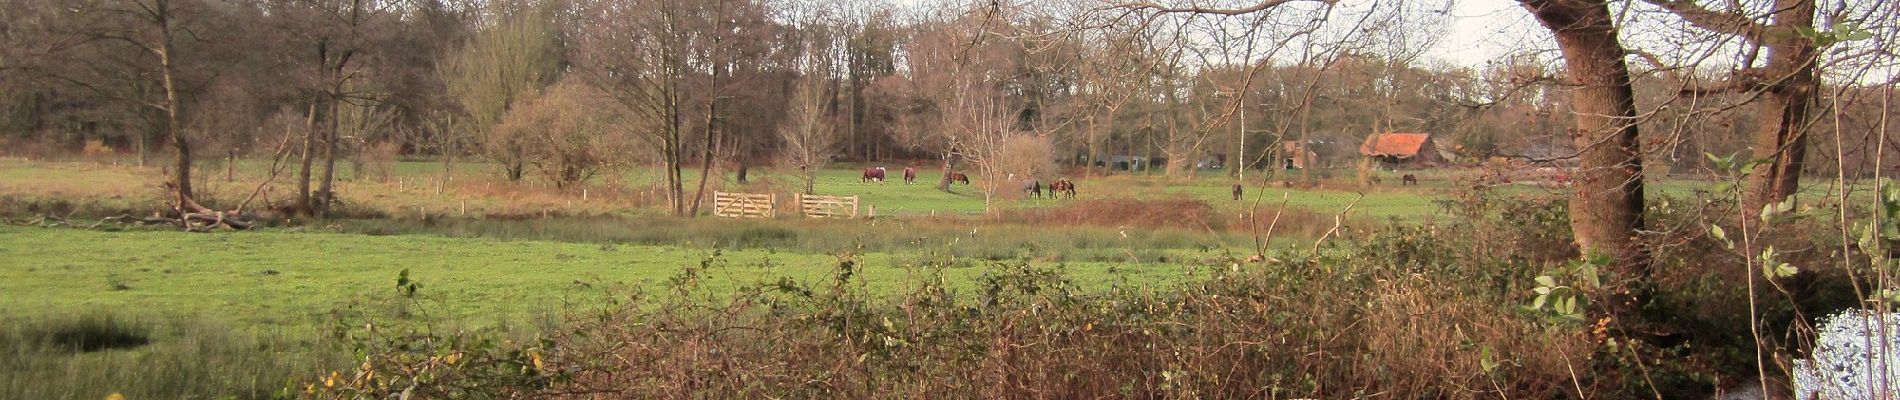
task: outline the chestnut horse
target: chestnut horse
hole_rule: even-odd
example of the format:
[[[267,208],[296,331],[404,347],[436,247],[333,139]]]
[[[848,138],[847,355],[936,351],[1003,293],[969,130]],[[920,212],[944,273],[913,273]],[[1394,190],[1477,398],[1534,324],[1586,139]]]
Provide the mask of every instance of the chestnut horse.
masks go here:
[[[1049,185],[1052,198],[1060,196],[1065,196],[1070,199],[1075,198],[1076,192],[1076,187],[1073,182],[1065,178],[1060,178]]]

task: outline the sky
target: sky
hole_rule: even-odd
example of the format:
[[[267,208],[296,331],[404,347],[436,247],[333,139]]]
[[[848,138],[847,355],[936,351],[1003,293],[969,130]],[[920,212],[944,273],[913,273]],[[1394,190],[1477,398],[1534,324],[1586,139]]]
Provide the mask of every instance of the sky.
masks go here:
[[[1554,44],[1548,33],[1542,31],[1530,14],[1514,0],[1454,0],[1450,11],[1451,25],[1427,56],[1456,65],[1471,66],[1482,66],[1485,62],[1510,53],[1526,49],[1553,48]]]
[[[1556,46],[1552,37],[1516,0],[1403,0],[1428,11],[1444,8],[1447,26],[1437,40],[1424,54],[1426,58],[1454,66],[1482,68],[1489,62],[1510,55],[1554,50]],[[1664,34],[1677,31],[1681,23],[1654,16],[1660,12],[1649,10],[1646,17],[1644,12],[1617,15],[1633,19],[1624,21],[1620,34],[1626,46],[1655,53],[1667,62],[1702,62],[1703,67],[1724,68],[1721,63],[1740,53],[1739,41],[1734,39],[1712,42],[1695,40],[1675,41]],[[1871,82],[1900,79],[1900,58],[1863,58],[1879,65],[1865,73],[1847,79]],[[1848,47],[1874,45],[1900,47],[1900,34],[1883,32],[1881,40],[1844,44]],[[1249,4],[1260,0],[1146,0],[1166,4],[1220,3],[1225,4]],[[1340,0],[1339,6],[1357,8],[1392,0]],[[1897,0],[1843,0],[1848,4],[1861,8]],[[909,6],[932,3],[946,0],[886,0]],[[1545,53],[1539,58],[1546,61],[1558,59],[1554,54]],[[1703,56],[1714,56],[1707,60],[1696,61]],[[1635,8],[1648,9],[1637,2]],[[1825,75],[1823,79],[1842,79]]]

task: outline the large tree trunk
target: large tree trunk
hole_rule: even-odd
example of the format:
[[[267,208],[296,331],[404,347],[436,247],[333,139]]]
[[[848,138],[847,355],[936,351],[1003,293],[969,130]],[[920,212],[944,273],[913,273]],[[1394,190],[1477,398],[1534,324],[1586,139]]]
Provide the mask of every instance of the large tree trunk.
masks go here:
[[[666,99],[669,119],[666,136],[663,144],[667,147],[665,151],[667,182],[667,191],[670,204],[676,216],[687,216],[685,205],[682,180],[681,139],[682,122],[679,101],[679,90],[677,78],[672,78],[668,84],[669,92]]]
[[[736,161],[737,163],[735,173],[735,181],[740,184],[748,184],[749,165],[742,159]]]
[[[1805,37],[1788,34],[1769,34],[1762,39],[1768,48],[1770,57],[1768,72],[1769,85],[1762,94],[1752,155],[1755,160],[1773,160],[1766,168],[1759,169],[1749,179],[1748,201],[1744,201],[1744,210],[1752,215],[1761,211],[1765,205],[1783,202],[1797,191],[1806,151],[1805,126],[1816,90],[1814,62],[1816,50],[1812,41]],[[1786,31],[1812,28],[1815,10],[1814,0],[1776,0],[1773,26]]]
[[[1607,3],[1601,0],[1520,0],[1557,39],[1567,66],[1569,77],[1579,85],[1573,96],[1578,134],[1576,140],[1580,153],[1580,167],[1568,213],[1577,245],[1585,253],[1613,257],[1612,269],[1624,279],[1640,279],[1648,275],[1649,257],[1637,231],[1644,226],[1643,207],[1642,157],[1635,117],[1634,97],[1624,49],[1620,44]]]
[[[711,48],[712,68],[707,88],[705,137],[702,146],[702,171],[688,215],[696,217],[701,207],[707,184],[716,163],[714,157],[718,150],[718,110],[717,105],[720,81],[726,69],[725,61],[719,58],[723,33],[715,33],[712,37]],[[724,32],[724,1],[714,6],[714,32]]]
[[[315,215],[320,218],[327,217],[330,205],[334,202],[334,183],[338,134],[340,121],[336,116],[340,115],[340,101],[333,100],[329,102],[331,116],[325,129],[323,144],[323,152],[324,164],[318,191],[319,195],[314,208]],[[332,98],[341,93],[340,89],[332,92]]]
[[[1101,158],[1100,149],[1102,139],[1106,137],[1108,132],[1112,132],[1112,125],[1114,118],[1114,112],[1112,108],[1108,113],[1107,122],[1097,121],[1091,128],[1092,132],[1086,144],[1088,154],[1084,164],[1085,177],[1092,177],[1096,175],[1095,164]],[[1103,162],[1101,174],[1105,176],[1112,167],[1107,162]]]
[[[319,100],[312,100],[306,117],[305,136],[303,145],[297,182],[297,201],[295,205],[295,212],[300,215],[309,215],[314,211],[311,192],[312,170],[317,152],[317,147],[319,131],[316,124],[320,113]]]
[[[941,177],[938,183],[938,189],[943,192],[950,192],[951,185],[953,182],[952,178],[954,173],[950,161],[950,155],[947,154],[942,155]]]
[[[159,55],[165,101],[164,109],[167,127],[177,154],[174,176],[176,200],[175,205],[181,216],[194,210],[189,209],[195,207],[190,173],[192,164],[189,142],[185,131],[182,127],[179,112],[180,105],[175,78],[175,51],[171,29],[171,16],[168,1],[158,0],[154,9],[155,22],[160,32]]]
[[[701,174],[688,215],[697,216],[702,204],[709,179],[714,173],[715,160],[714,155],[718,149],[716,117],[716,101],[709,101],[707,108],[708,115],[707,120],[707,125],[701,160],[702,164]]]
[[[441,156],[443,163],[443,170],[438,187],[438,194],[442,194],[446,193],[446,188],[452,180],[453,176],[453,168],[454,152],[451,148],[446,139]]]

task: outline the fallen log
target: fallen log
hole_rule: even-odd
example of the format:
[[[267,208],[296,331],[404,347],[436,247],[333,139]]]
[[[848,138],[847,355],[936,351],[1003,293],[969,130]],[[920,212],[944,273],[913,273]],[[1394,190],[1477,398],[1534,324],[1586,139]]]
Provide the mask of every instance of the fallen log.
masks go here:
[[[237,230],[247,230],[254,227],[254,223],[236,218],[229,218],[225,212],[202,212],[198,213],[189,213],[184,215],[185,222],[199,223],[203,224],[208,228],[214,227],[222,225]]]

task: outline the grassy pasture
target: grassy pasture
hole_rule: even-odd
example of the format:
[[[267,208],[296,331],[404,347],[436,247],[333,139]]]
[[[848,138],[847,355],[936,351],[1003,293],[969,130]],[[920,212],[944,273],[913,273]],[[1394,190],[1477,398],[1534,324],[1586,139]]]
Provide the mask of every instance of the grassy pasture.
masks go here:
[[[835,271],[838,259],[833,255],[763,249],[713,250],[703,247],[620,245],[417,235],[381,236],[282,230],[196,234],[161,231],[109,232],[0,226],[0,304],[9,328],[0,330],[0,348],[10,348],[13,357],[0,365],[0,391],[40,398],[99,398],[118,390],[138,398],[216,398],[209,394],[242,394],[247,398],[262,396],[335,362],[342,349],[327,350],[325,334],[336,323],[402,315],[441,326],[511,330],[567,312],[585,310],[637,291],[667,297],[666,281],[708,259],[700,289],[722,297],[744,286],[765,285],[784,279],[822,286]],[[858,273],[874,293],[902,292],[906,286],[940,274],[953,290],[968,290],[990,261],[981,258],[945,266],[919,265],[955,257],[921,252],[863,253]],[[1162,290],[1187,280],[1199,270],[1177,262],[1119,263],[1061,262],[1079,287],[1096,291],[1118,286],[1139,291]],[[40,342],[60,339],[75,321],[86,325],[81,332],[110,328],[136,331],[146,343],[131,349],[75,352]],[[402,270],[421,285],[413,305],[399,295],[394,283]],[[1172,251],[1185,257],[1206,252]]]
[[[919,170],[919,185],[904,185],[897,170],[885,184],[860,182],[858,166],[843,165],[820,172],[819,194],[858,196],[882,218],[873,222],[847,221],[680,219],[662,216],[656,168],[606,172],[580,187],[560,191],[537,182],[505,183],[481,163],[457,163],[452,181],[444,186],[440,162],[398,162],[383,176],[356,178],[345,162],[338,189],[347,210],[372,217],[253,232],[186,234],[160,228],[102,231],[0,225],[0,331],[0,348],[12,351],[0,366],[0,391],[30,398],[98,398],[117,390],[138,398],[259,398],[338,360],[323,335],[342,311],[405,316],[446,326],[515,331],[556,314],[584,309],[636,291],[657,292],[673,277],[709,258],[702,289],[722,294],[783,279],[819,284],[835,273],[837,253],[856,252],[861,276],[873,293],[899,293],[922,279],[940,274],[952,290],[969,290],[993,261],[1060,265],[1082,290],[1164,291],[1191,282],[1228,254],[1251,254],[1251,238],[1235,220],[1222,231],[1113,226],[1041,226],[1017,220],[1027,211],[1059,209],[1079,202],[1043,199],[1000,200],[1004,213],[983,217],[984,199],[974,186],[957,185],[948,193],[934,189],[939,171]],[[1281,205],[1306,216],[1281,227],[1272,247],[1310,245],[1315,232],[1332,226],[1332,216],[1354,202],[1351,225],[1428,219],[1440,212],[1437,202],[1456,194],[1470,171],[1419,171],[1422,185],[1398,187],[1397,172],[1380,171],[1384,184],[1367,187],[1325,179],[1314,188],[1283,188],[1272,178],[1250,178],[1243,201],[1229,199],[1233,179],[1217,172],[1180,180],[1134,174],[1079,178],[1080,205],[1118,199],[1189,199],[1203,201],[1228,218],[1271,213]],[[126,212],[143,213],[162,207],[161,169],[86,162],[55,162],[0,158],[0,216],[15,220],[40,214],[59,203],[76,215]],[[204,198],[218,205],[244,198],[263,176],[264,163],[246,159],[230,182],[215,163],[199,173]],[[150,342],[129,349],[77,352],[61,347],[59,338],[128,330]],[[720,190],[790,193],[801,185],[793,175],[758,168],[746,186],[718,177],[708,184]],[[1650,196],[1685,197],[1727,189],[1709,179],[1652,179]],[[407,303],[393,287],[402,270],[422,284],[417,303]],[[1563,189],[1511,184],[1502,192],[1560,194]],[[1805,189],[1811,199],[1834,189],[1822,182]],[[281,201],[290,188],[273,186],[266,198]],[[688,189],[697,184],[697,171],[688,171]]]
[[[137,310],[148,313],[219,319],[250,327],[294,327],[322,323],[332,309],[348,301],[371,300],[388,295],[400,270],[409,270],[444,320],[476,321],[519,320],[572,303],[594,303],[627,289],[650,290],[709,256],[713,259],[705,286],[716,292],[787,278],[802,281],[820,280],[834,271],[836,256],[760,249],[721,250],[715,258],[711,249],[699,248],[436,237],[423,235],[379,236],[302,232],[219,233],[199,235],[154,231],[118,232],[0,227],[0,307],[21,314],[81,314],[104,310]],[[1193,269],[1170,263],[1111,264],[1100,262],[1069,262],[1068,267],[1083,288],[1103,288],[1117,284],[1162,287],[1178,282]],[[899,285],[928,272],[911,253],[870,253],[858,257],[867,267],[861,272],[872,285]],[[953,287],[966,287],[982,270],[979,263],[939,269]]]

